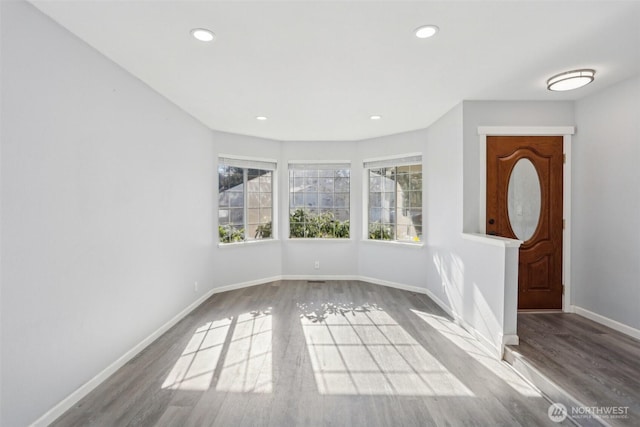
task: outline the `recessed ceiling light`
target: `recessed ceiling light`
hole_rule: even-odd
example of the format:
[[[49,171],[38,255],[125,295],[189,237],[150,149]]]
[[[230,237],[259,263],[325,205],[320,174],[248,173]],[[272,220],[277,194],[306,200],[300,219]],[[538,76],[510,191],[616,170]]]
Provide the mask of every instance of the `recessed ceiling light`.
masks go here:
[[[258,116],[257,115],[256,120],[263,121],[267,120],[267,117],[265,116]]]
[[[369,117],[371,118],[369,119],[374,120],[379,120],[383,117],[379,115],[373,115]]]
[[[576,89],[584,86],[590,83],[594,80],[595,70],[591,69],[581,69],[562,73],[554,76],[547,80],[547,89],[553,91],[566,91]]]
[[[416,38],[417,37],[423,39],[432,37],[433,36],[439,31],[438,27],[434,25],[427,25],[419,27],[415,31]]]
[[[215,37],[214,33],[209,30],[201,28],[196,28],[191,30],[191,35],[196,39],[203,42],[209,42],[213,41]]]

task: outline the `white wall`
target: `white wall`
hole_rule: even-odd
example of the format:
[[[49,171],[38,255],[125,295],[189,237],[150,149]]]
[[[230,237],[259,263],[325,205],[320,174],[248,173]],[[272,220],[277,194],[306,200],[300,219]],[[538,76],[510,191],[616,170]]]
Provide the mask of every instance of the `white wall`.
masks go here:
[[[463,104],[459,104],[427,129],[358,142],[359,158],[379,157],[402,153],[423,152],[424,247],[420,247],[372,242],[361,242],[358,252],[359,260],[359,274],[377,282],[394,284],[423,290],[443,305],[447,311],[468,328],[474,330],[477,336],[497,355],[501,348],[503,335],[515,334],[515,319],[505,317],[505,301],[514,295],[505,295],[506,283],[513,287],[517,280],[512,271],[517,270],[517,251],[491,241],[479,239],[472,241],[462,238],[463,192]]]
[[[426,251],[425,246],[417,246],[410,244],[392,244],[381,242],[362,241],[362,224],[365,219],[367,207],[362,207],[357,218],[358,231],[360,238],[357,263],[359,275],[381,281],[422,288],[427,288],[427,274]],[[431,174],[426,161],[427,140],[428,136],[426,129],[357,142],[358,156],[358,164],[353,173],[363,178],[362,161],[367,159],[414,153],[423,153],[423,200],[426,200],[427,191],[425,185],[429,181]],[[425,240],[429,240],[430,228],[424,227]],[[362,204],[362,191],[353,196]],[[427,218],[427,214],[422,217]]]
[[[640,330],[640,287],[638,283],[640,275],[640,152],[640,75],[628,80],[576,102],[575,114],[577,129],[573,144],[572,259],[573,304],[597,314]]]
[[[571,126],[574,122],[572,101],[463,101],[463,171],[463,215],[461,219],[461,227],[467,233],[478,233],[482,228],[480,222],[481,190],[480,186],[481,180],[480,148],[478,132],[478,126]],[[478,305],[475,310],[468,311],[471,306],[468,301],[463,311],[465,318],[474,318],[472,326],[491,341],[496,339],[497,335],[491,331],[499,330],[506,336],[516,334],[517,291],[517,248],[499,248],[503,252],[490,264],[486,264],[493,273],[497,275],[500,268],[498,260],[503,259],[503,277],[498,285],[498,277],[491,278],[487,276],[488,271],[478,261],[486,255],[477,250],[467,256],[467,272],[472,265],[478,276],[485,279],[478,282],[465,280],[466,293],[475,292],[480,298],[474,298],[473,303]],[[497,322],[493,327],[491,316],[496,316]],[[467,249],[472,247],[470,242]]]
[[[517,290],[517,250],[489,241],[468,241],[462,235],[463,193],[463,106],[461,103],[427,129],[355,142],[283,142],[281,165],[281,194],[288,194],[286,167],[289,160],[352,160],[351,202],[352,238],[348,241],[289,241],[285,229],[282,235],[282,272],[285,277],[340,276],[355,276],[379,283],[394,285],[425,292],[437,299],[452,314],[467,327],[476,331],[476,335],[497,354],[501,348],[503,335],[515,334],[515,317],[507,318],[505,311],[505,301],[515,295],[507,293],[506,283]],[[424,246],[368,241],[363,239],[363,224],[366,211],[362,196],[366,184],[363,180],[362,163],[364,159],[383,157],[416,152],[423,153]],[[288,201],[281,198],[281,226],[286,229]],[[321,268],[316,271],[313,267],[314,260],[319,260]]]
[[[214,179],[212,134],[208,129],[24,2],[1,2],[2,14],[2,121],[1,172],[2,216],[1,220],[2,288],[2,426],[28,425],[182,310],[214,284],[214,244],[212,183]],[[194,293],[194,281],[200,281],[201,293]]]
[[[215,272],[214,281],[214,288],[255,282],[264,279],[276,277],[281,275],[282,256],[281,241],[275,239],[265,241],[234,245],[218,245],[218,240],[215,241],[214,256],[211,261]],[[214,215],[210,220],[217,224],[218,195],[218,177],[217,173],[218,155],[224,155],[241,156],[258,159],[280,160],[281,146],[279,142],[252,137],[213,131],[213,138],[215,155],[213,161],[216,166],[215,178],[210,189],[211,196],[214,200]],[[279,161],[279,170],[276,174],[278,179],[282,176],[282,169],[287,167]],[[275,181],[274,188],[278,185],[279,180]],[[276,191],[274,195],[277,197],[280,193]],[[278,207],[278,200],[273,203]],[[219,233],[215,232],[216,240]]]
[[[361,185],[359,163],[356,156],[355,142],[327,142],[319,141],[317,142],[282,142],[282,165],[280,175],[280,213],[281,235],[283,239],[282,254],[282,274],[286,277],[329,276],[352,276],[357,274],[357,241],[360,232],[354,224],[360,224],[354,219],[359,218],[360,207],[359,198]],[[288,186],[288,161],[307,161],[343,161],[348,160],[352,161],[352,168],[350,178],[351,193],[350,204],[352,223],[350,240],[329,241],[288,240],[289,191]],[[317,259],[320,263],[320,269],[314,269],[314,263]]]
[[[462,132],[463,104],[459,105],[433,124],[427,131],[428,141],[424,162],[425,172],[424,185],[425,189],[425,222],[424,236],[429,249],[424,261],[427,267],[427,287],[433,295],[454,309],[457,304],[456,296],[462,292],[457,288],[464,285],[464,267],[458,253],[458,248],[463,244],[461,239],[463,154],[462,149],[463,136]]]
[[[458,320],[471,330],[491,349],[498,355],[501,348],[503,335],[515,334],[515,321],[505,322],[505,289],[513,283],[512,271],[517,268],[517,257],[513,257],[514,248],[507,248],[489,238],[472,240],[462,238],[463,198],[464,159],[467,154],[463,131],[463,122],[466,118],[466,102],[459,105],[429,127],[425,166],[426,172],[426,241],[428,246],[427,263],[427,288],[431,295],[442,302]]]
[[[1,384],[4,383],[2,372],[3,360],[2,356],[3,352],[2,325],[2,291],[3,287],[2,282],[3,278],[2,269],[2,256],[1,243],[0,246],[0,424],[2,423],[3,405],[3,393]],[[2,112],[3,110],[2,105],[4,97],[3,92],[2,75],[4,71],[1,65],[2,55],[2,44],[0,41],[0,191],[2,187],[2,152],[1,145],[4,133],[3,128],[3,116]],[[2,240],[2,197],[0,197],[0,243]],[[2,37],[3,32],[2,28],[3,18],[3,8],[0,6],[0,37]]]
[[[1,302],[2,425],[23,425],[33,421],[209,290],[281,276],[356,276],[423,290],[433,296],[491,347],[500,348],[502,335],[515,333],[515,318],[504,311],[516,288],[517,252],[488,240],[463,238],[462,231],[478,231],[480,166],[477,126],[563,126],[573,124],[572,102],[463,102],[425,130],[356,142],[280,142],[210,131],[24,2],[1,2],[2,50],[2,149],[0,153],[1,217]],[[574,252],[573,265],[575,300],[582,307],[637,327],[638,277],[640,199],[637,186],[638,122],[633,114],[638,111],[638,78],[577,103],[578,131],[574,149]],[[363,241],[362,159],[422,151],[424,158],[424,246],[416,246]],[[280,240],[219,247],[216,236],[217,192],[216,158],[220,154],[279,159],[277,212]],[[288,164],[290,160],[352,160],[351,194],[352,238],[347,241],[288,241]],[[614,140],[616,150],[600,142]],[[200,291],[194,294],[194,282],[199,281]]]
[[[227,269],[217,269],[221,286],[276,275],[271,260],[281,257],[281,276],[286,277],[358,277],[424,291],[438,299],[453,314],[470,328],[474,328],[490,347],[499,349],[504,333],[515,333],[515,318],[505,324],[505,281],[514,280],[513,269],[517,267],[517,261],[504,246],[462,239],[463,187],[463,106],[461,103],[428,129],[356,142],[280,142],[279,185],[280,199],[278,203],[279,215],[280,241],[276,242],[220,248],[217,260]],[[424,246],[363,241],[364,206],[362,196],[364,188],[362,164],[364,159],[416,152],[423,153],[425,216]],[[351,160],[351,239],[336,241],[288,240],[288,162],[293,160]],[[219,153],[273,158],[278,149],[272,142],[249,140],[245,137],[221,134],[215,149]],[[251,259],[252,267],[238,273],[244,276],[239,280],[236,270],[242,268],[247,259]],[[320,269],[313,268],[316,260],[320,261]],[[255,265],[255,259],[269,261]]]

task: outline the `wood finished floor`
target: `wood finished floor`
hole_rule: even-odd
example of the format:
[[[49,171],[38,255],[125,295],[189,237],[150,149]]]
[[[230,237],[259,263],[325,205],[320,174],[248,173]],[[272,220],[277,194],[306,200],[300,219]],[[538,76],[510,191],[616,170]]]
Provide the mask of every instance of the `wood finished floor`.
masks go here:
[[[590,407],[628,407],[628,418],[617,418],[603,420],[613,426],[640,426],[640,341],[576,314],[562,313],[523,313],[518,315],[518,333],[521,345],[511,347],[542,373],[580,402]]]
[[[53,426],[439,426],[556,426],[547,416],[548,402],[514,373],[507,365],[488,356],[471,336],[459,327],[426,296],[356,281],[338,281],[323,283],[287,280],[214,295],[59,418]]]

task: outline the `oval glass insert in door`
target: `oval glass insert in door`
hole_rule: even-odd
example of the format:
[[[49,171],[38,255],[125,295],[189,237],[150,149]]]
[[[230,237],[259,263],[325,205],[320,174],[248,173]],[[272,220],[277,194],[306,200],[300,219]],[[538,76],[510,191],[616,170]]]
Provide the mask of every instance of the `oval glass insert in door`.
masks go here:
[[[523,158],[516,162],[510,177],[508,187],[508,203],[507,201],[509,220],[513,231],[519,240],[526,241],[532,237],[537,227],[539,221],[541,206],[541,193],[539,177],[535,167],[529,159]]]

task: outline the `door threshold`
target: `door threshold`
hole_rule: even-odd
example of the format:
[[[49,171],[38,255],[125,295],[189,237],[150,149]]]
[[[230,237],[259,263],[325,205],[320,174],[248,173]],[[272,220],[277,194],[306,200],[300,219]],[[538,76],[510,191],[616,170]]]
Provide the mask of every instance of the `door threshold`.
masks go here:
[[[542,314],[557,313],[563,313],[562,309],[518,309],[518,313],[521,314],[537,314],[544,313]]]

